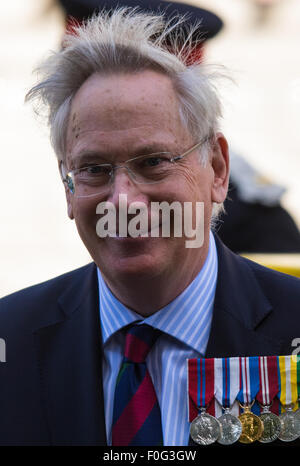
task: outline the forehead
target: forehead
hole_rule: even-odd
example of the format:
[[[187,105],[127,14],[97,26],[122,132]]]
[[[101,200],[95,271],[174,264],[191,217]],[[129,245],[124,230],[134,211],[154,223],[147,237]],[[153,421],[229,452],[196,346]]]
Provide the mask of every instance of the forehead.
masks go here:
[[[67,154],[73,155],[85,149],[92,150],[98,145],[122,146],[125,151],[127,145],[132,146],[133,141],[146,144],[158,142],[163,139],[166,144],[176,145],[180,140],[184,144],[186,140],[190,139],[190,135],[180,117],[180,110],[179,101],[171,80],[165,75],[151,71],[145,71],[135,74],[126,74],[107,76],[95,74],[84,83],[73,99],[69,121],[67,140]]]
[[[173,87],[172,82],[167,76],[153,71],[145,71],[134,74],[116,74],[105,76],[96,73],[86,80],[76,94],[72,104],[72,111],[78,110],[82,116],[106,117],[102,124],[109,123],[110,118],[118,119],[120,124],[126,124],[126,114],[133,112],[137,114],[141,112],[146,118],[151,116],[151,114],[163,109],[165,116],[170,116],[174,114],[174,109],[178,115],[179,108],[177,96]]]

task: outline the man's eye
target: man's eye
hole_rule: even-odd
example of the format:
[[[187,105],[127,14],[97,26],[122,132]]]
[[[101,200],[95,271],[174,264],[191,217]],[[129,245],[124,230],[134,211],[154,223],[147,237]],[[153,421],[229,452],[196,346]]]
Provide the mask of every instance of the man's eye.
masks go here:
[[[144,159],[143,162],[142,162],[145,168],[149,168],[154,167],[161,166],[170,162],[170,158],[166,157],[168,156],[161,155],[157,155],[159,156],[151,156]]]
[[[91,165],[93,166],[85,167],[82,171],[87,175],[105,175],[110,173],[111,169],[112,168],[108,165]]]

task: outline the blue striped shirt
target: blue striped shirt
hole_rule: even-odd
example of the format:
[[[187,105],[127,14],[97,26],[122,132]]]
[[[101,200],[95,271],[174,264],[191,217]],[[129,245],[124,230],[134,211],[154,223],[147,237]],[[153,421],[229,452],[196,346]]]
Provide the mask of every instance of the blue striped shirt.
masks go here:
[[[161,410],[164,445],[171,446],[181,446],[188,445],[189,431],[187,393],[187,368],[186,359],[204,356],[206,350],[211,324],[218,268],[216,246],[211,232],[208,254],[204,265],[199,273],[186,289],[169,304],[152,315],[145,318],[124,306],[110,291],[104,281],[98,269],[98,274],[100,305],[100,312],[104,350],[103,367],[103,383],[107,440],[111,445],[111,426],[113,413],[114,391],[117,377],[123,358],[124,336],[119,330],[131,323],[138,321],[146,323],[164,332],[158,340],[147,357],[147,367],[152,378]]]

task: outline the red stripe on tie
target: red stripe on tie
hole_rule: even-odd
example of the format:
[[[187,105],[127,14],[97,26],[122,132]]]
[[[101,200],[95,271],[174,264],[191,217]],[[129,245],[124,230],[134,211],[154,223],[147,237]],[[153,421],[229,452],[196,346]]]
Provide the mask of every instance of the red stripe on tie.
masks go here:
[[[131,361],[135,363],[140,363],[145,361],[145,358],[149,351],[149,345],[144,341],[132,334],[128,334],[126,339],[125,346],[125,353],[124,351],[125,357],[126,357]]]
[[[139,430],[147,419],[157,400],[149,373],[147,372],[136,392],[124,409],[121,415],[113,427],[113,433],[114,445],[124,446],[128,446]],[[125,425],[127,429],[123,429]]]

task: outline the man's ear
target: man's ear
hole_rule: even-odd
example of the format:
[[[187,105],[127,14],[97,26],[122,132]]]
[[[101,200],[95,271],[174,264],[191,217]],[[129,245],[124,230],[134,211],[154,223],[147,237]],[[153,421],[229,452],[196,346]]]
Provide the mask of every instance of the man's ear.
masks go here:
[[[222,203],[225,199],[227,194],[229,181],[229,155],[228,144],[226,139],[222,133],[218,132],[214,143],[211,161],[211,163],[214,173],[214,177],[212,187],[212,201],[218,203]]]
[[[73,210],[73,198],[72,194],[69,189],[65,181],[64,180],[64,173],[62,160],[58,162],[59,167],[59,171],[61,176],[62,181],[64,185],[66,198],[67,204],[67,212],[70,219],[72,220],[74,219]]]
[[[70,219],[72,220],[74,219],[73,210],[73,203],[72,205],[73,200],[73,196],[70,192],[67,186],[65,186],[66,197],[67,203],[67,212]]]

